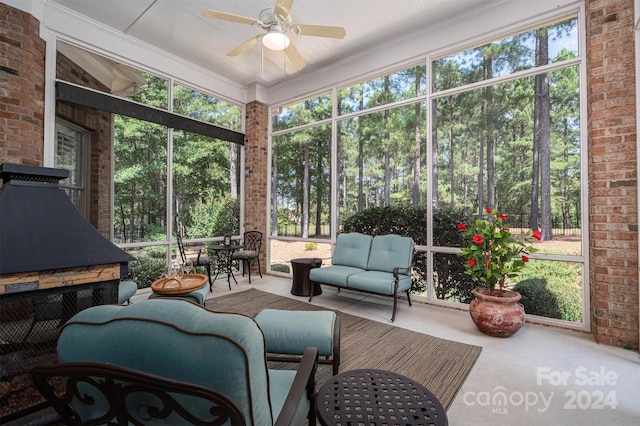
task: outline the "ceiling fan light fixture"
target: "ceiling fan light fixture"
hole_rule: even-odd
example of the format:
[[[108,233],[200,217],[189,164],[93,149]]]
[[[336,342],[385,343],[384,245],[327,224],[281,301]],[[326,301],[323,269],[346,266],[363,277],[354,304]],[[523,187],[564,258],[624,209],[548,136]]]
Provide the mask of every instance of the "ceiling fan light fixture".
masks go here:
[[[270,50],[279,51],[286,49],[289,45],[290,41],[286,34],[283,31],[282,27],[277,25],[273,25],[265,35],[263,36],[262,41],[263,45]]]

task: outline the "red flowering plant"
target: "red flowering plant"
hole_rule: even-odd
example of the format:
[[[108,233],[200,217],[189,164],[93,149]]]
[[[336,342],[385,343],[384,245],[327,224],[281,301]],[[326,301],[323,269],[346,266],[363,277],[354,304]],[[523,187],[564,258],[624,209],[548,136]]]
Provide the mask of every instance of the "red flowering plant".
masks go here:
[[[490,208],[486,208],[486,217],[477,219],[472,224],[460,223],[458,229],[470,243],[458,255],[466,257],[465,272],[475,280],[481,282],[488,290],[489,295],[494,295],[494,290],[497,284],[500,291],[498,295],[502,295],[506,279],[516,277],[529,260],[528,254],[538,250],[525,243],[526,237],[518,239],[511,233],[510,226],[507,222],[507,216],[498,213]],[[540,241],[541,235],[539,229],[531,232],[530,236]]]

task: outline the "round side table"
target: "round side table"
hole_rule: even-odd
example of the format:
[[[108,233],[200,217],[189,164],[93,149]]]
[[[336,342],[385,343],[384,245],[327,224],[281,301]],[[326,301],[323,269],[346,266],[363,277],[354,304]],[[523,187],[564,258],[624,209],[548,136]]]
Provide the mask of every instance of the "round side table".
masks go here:
[[[361,369],[346,371],[334,376],[323,384],[317,395],[316,404],[319,423],[324,426],[343,425],[407,426],[411,425],[432,426],[448,426],[448,420],[444,408],[432,392],[409,378],[389,371],[372,369]]]
[[[309,274],[310,270],[321,266],[323,260],[316,258],[297,258],[290,261],[293,271],[293,279],[291,291],[291,294],[298,296],[310,296],[313,287],[313,296],[323,293],[320,285],[316,283],[312,287],[312,284],[309,278]]]

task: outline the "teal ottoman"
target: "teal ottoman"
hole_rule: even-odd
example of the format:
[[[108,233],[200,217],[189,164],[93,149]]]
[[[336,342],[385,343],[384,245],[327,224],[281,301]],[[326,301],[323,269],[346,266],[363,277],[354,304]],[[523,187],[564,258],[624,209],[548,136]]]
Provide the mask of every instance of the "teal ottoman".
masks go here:
[[[324,364],[332,364],[334,376],[338,373],[340,361],[340,318],[332,311],[294,311],[270,309],[264,309],[254,318],[264,333],[268,354],[267,359],[273,361],[298,362],[307,347],[317,347],[319,357],[318,362]]]

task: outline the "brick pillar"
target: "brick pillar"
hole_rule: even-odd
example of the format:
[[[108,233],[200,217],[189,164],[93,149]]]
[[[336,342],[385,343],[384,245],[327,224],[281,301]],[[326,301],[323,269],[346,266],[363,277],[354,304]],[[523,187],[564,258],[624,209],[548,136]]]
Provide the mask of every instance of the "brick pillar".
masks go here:
[[[44,137],[43,139],[44,120],[45,42],[39,36],[39,22],[29,14],[0,3],[0,163],[6,162],[38,166],[43,166]]]
[[[589,250],[592,331],[597,342],[618,346],[630,345],[639,349],[638,252],[636,134],[634,32],[634,19],[633,0],[588,0],[586,4],[587,32],[587,62],[588,146],[589,158],[588,181],[590,231]]]
[[[267,225],[267,208],[268,196],[267,191],[268,167],[268,153],[267,149],[268,143],[268,106],[257,101],[253,101],[246,105],[246,128],[244,184],[244,227],[245,231],[257,230],[263,232],[264,236],[260,256],[260,262],[263,274],[266,270],[266,250],[268,230]]]

